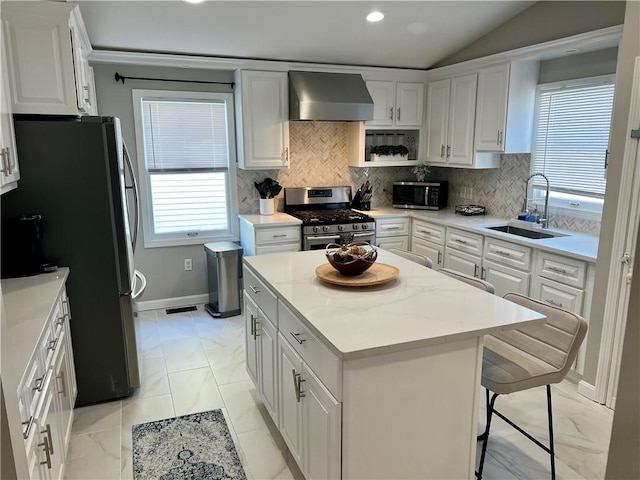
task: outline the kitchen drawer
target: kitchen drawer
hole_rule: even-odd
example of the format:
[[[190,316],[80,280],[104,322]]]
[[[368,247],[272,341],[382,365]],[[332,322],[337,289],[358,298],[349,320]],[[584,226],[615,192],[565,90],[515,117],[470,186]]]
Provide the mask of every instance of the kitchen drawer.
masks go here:
[[[27,433],[27,429],[34,426],[27,422],[33,421],[41,396],[46,374],[49,370],[43,365],[42,360],[39,356],[34,355],[28,365],[18,390],[20,415],[23,423],[23,434]]]
[[[537,277],[533,289],[532,296],[537,299],[550,305],[558,307],[582,316],[582,310],[584,291],[545,278]]]
[[[412,224],[412,237],[418,238],[439,244],[444,245],[445,241],[445,235],[446,227],[429,223],[419,220],[413,219]]]
[[[564,284],[578,288],[584,288],[586,273],[586,263],[582,261],[564,257],[545,252],[538,252],[536,267],[536,273],[541,277],[547,278]]]
[[[256,251],[257,255],[273,253],[284,252],[292,252],[299,251],[301,246],[299,241],[295,243],[288,243],[269,245],[261,246],[257,246]]]
[[[321,380],[327,389],[339,400],[341,400],[341,360],[322,343],[310,330],[304,323],[300,320],[281,302],[279,302],[279,329],[281,333],[298,354],[302,357],[305,362]]]
[[[446,246],[449,248],[453,248],[473,255],[482,256],[483,254],[483,236],[478,234],[473,233],[452,228],[448,228],[446,234]]]
[[[395,236],[393,237],[384,237],[381,239],[376,239],[377,247],[387,250],[391,248],[394,248],[402,250],[409,250],[409,236]]]
[[[382,218],[376,219],[376,238],[395,236],[409,235],[409,218],[405,217],[406,218],[391,217],[393,218]]]
[[[261,245],[277,243],[294,242],[300,243],[301,229],[299,225],[288,227],[260,228],[256,228],[256,245]]]
[[[273,292],[265,286],[263,282],[257,278],[251,270],[245,266],[243,266],[243,270],[244,290],[271,321],[277,325],[277,298]]]
[[[53,346],[55,330],[54,328],[55,324],[51,319],[56,317],[59,309],[57,307],[52,316],[45,325],[43,332],[40,338],[39,345],[37,353],[40,357],[44,367],[48,367],[52,364],[53,358]]]
[[[531,264],[532,250],[531,248],[487,237],[486,236],[484,248],[484,258],[505,265],[527,271],[531,270]]]

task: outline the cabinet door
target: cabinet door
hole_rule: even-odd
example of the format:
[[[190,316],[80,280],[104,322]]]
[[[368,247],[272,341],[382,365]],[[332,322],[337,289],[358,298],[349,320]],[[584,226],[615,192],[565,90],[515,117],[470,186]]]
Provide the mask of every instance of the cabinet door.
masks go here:
[[[341,404],[331,395],[308,367],[304,363],[303,368],[303,392],[304,396],[302,400],[303,448],[303,472],[307,480],[319,479],[341,479]]]
[[[451,80],[451,90],[450,101],[447,150],[446,154],[448,163],[452,164],[469,166],[473,165],[473,148],[476,104],[477,74],[464,76],[456,77]]]
[[[518,293],[524,295],[529,295],[530,273],[517,270],[509,267],[503,266],[487,260],[483,260],[482,271],[481,278],[487,281],[493,285],[495,289],[495,294],[501,297],[508,293]]]
[[[385,237],[377,240],[378,247],[385,249],[393,248],[397,248],[403,250],[409,250],[409,245],[408,236],[399,236],[397,237]]]
[[[66,334],[67,360],[67,373],[66,377],[70,394],[70,399],[72,407],[74,407],[77,394],[77,385],[74,360],[70,326],[71,312],[69,301],[65,291],[62,292],[62,303],[64,319],[64,327]]]
[[[257,338],[255,334],[256,323],[258,319],[258,307],[245,291],[244,300],[245,332],[245,344],[246,366],[247,372],[256,387],[259,387],[258,377],[259,379],[258,368],[258,353]]]
[[[503,152],[505,135],[510,65],[505,64],[480,70],[478,74],[478,92],[475,127],[475,149],[480,151]]]
[[[11,93],[9,81],[8,67],[2,31],[0,29],[0,42],[1,68],[2,70],[0,79],[1,83],[0,88],[0,184],[3,193],[17,187],[17,182],[20,177],[18,163],[13,120],[11,102]]]
[[[427,106],[426,121],[427,125],[426,134],[426,161],[429,163],[446,163],[446,153],[449,106],[451,83],[449,79],[429,83],[427,90]]]
[[[394,82],[390,81],[367,81],[366,85],[374,103],[374,112],[373,119],[364,123],[373,126],[391,126],[394,122]]]
[[[273,245],[263,246],[258,246],[256,249],[256,255],[260,255],[265,254],[283,252],[293,252],[300,251],[300,243],[299,241],[296,243],[289,243]]]
[[[582,316],[582,310],[584,291],[540,277],[536,277],[532,291],[532,296],[537,299],[550,305],[570,311]]]
[[[60,433],[66,456],[66,449],[69,444],[73,420],[73,403],[71,387],[69,380],[67,350],[67,332],[63,329],[60,333],[56,347],[53,367],[54,371],[53,388],[54,394],[57,395],[60,407]]]
[[[279,420],[278,415],[277,388],[277,330],[267,318],[261,315],[258,324],[258,348],[259,360],[258,364],[259,372],[259,390],[265,407],[278,427]]]
[[[54,389],[53,372],[50,370],[45,381],[42,400],[37,416],[41,441],[39,445],[42,447],[44,453],[42,462],[44,475],[45,478],[57,479],[61,479],[65,452],[62,445],[62,440],[60,436],[60,408],[57,396]],[[48,452],[44,451],[48,446]]]
[[[76,88],[74,74],[74,67],[69,22],[69,15],[73,5],[56,2],[4,2],[2,7],[6,30],[5,35],[11,75],[13,112],[28,114],[60,114],[77,115]]]
[[[241,107],[235,110],[240,111],[240,126],[237,137],[243,141],[238,142],[238,160],[240,168],[247,169],[288,168],[289,164],[288,93],[287,72],[242,71],[241,76],[240,101]]]
[[[396,103],[395,126],[411,126],[422,127],[424,100],[424,85],[421,83],[402,83],[400,82],[396,84]]]
[[[296,393],[297,386],[296,382],[302,379],[302,362],[301,358],[288,343],[282,334],[278,334],[278,367],[279,371],[278,382],[279,387],[278,392],[279,399],[280,431],[298,465],[303,469],[302,456],[302,413],[301,398]]]
[[[418,254],[423,255],[431,259],[433,263],[434,269],[443,268],[444,247],[440,245],[417,238],[413,238],[412,241],[411,251]]]
[[[476,277],[480,277],[480,271],[482,264],[482,258],[462,252],[457,251],[450,248],[446,248],[444,256],[444,267],[447,268]]]

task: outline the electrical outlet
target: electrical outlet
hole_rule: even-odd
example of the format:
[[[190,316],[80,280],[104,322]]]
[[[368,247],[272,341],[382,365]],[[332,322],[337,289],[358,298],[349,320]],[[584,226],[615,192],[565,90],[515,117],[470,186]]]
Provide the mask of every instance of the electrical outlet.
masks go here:
[[[188,259],[184,259],[184,270],[187,271],[192,271],[192,259],[190,258],[186,258]]]

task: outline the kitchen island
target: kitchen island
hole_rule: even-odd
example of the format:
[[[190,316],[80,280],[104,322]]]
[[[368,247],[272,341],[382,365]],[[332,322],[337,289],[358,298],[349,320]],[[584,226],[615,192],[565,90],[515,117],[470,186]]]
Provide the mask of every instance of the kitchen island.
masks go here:
[[[306,478],[395,478],[474,478],[483,335],[545,321],[543,315],[484,292],[380,249],[378,262],[396,266],[400,271],[398,277],[383,285],[363,288],[342,287],[325,284],[316,277],[315,268],[327,262],[322,251],[282,253],[244,258],[245,309],[247,348],[247,368],[271,416]]]

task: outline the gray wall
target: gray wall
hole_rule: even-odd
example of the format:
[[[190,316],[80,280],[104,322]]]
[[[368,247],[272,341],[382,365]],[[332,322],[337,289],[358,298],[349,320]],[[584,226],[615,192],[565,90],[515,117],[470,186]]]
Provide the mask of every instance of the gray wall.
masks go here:
[[[543,84],[581,78],[611,74],[615,74],[616,70],[618,51],[618,47],[575,55],[567,56],[540,62],[538,83]]]
[[[10,435],[2,385],[0,381],[0,464],[0,478],[4,480],[12,480],[17,478]]]
[[[116,116],[120,118],[124,139],[134,162],[134,168],[138,167],[133,114],[132,89],[182,90],[195,91],[232,92],[231,88],[225,85],[127,80],[124,85],[114,80],[115,71],[123,75],[142,77],[218,81],[233,81],[233,71],[201,71],[188,69],[107,65],[94,65],[98,107],[100,115]],[[141,238],[135,253],[135,267],[146,275],[148,281],[146,290],[140,299],[142,301],[187,296],[207,293],[206,272],[206,259],[202,245],[171,247],[162,247],[145,249]],[[184,271],[184,258],[193,258],[193,271]]]
[[[511,19],[470,45],[436,64],[434,68],[457,63],[544,42],[550,41],[615,25],[621,25],[624,21],[625,2],[621,1],[540,1]]]

